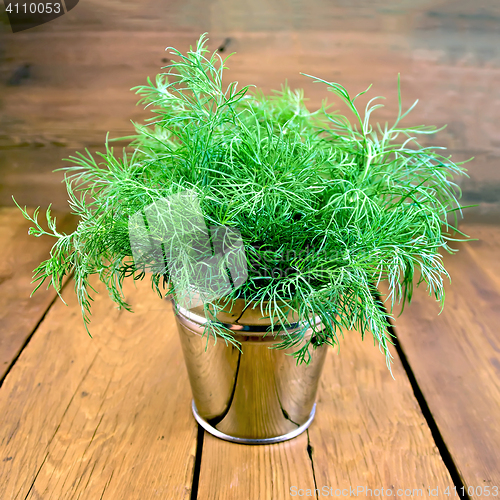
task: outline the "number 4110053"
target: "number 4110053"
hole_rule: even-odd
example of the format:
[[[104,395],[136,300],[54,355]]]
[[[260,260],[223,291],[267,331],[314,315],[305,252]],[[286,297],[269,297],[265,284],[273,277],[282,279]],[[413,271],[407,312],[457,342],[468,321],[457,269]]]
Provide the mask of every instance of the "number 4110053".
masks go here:
[[[24,14],[29,14],[27,13],[36,14],[34,13],[43,14],[52,14],[50,13],[59,14],[62,10],[61,3],[53,2],[55,3],[50,2],[44,3],[40,2],[38,3],[35,2],[31,3],[9,3],[6,8],[7,13]]]

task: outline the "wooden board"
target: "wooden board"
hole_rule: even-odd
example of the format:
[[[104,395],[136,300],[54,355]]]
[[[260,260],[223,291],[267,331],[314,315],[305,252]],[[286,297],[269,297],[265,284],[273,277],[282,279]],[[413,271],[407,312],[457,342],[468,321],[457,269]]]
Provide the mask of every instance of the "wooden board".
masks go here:
[[[436,53],[420,48],[420,40],[412,39],[406,32],[310,31],[305,33],[293,30],[249,32],[234,29],[228,30],[216,29],[210,32],[209,50],[215,50],[229,37],[227,48],[221,55],[236,52],[227,63],[226,81],[238,80],[241,85],[253,84],[265,90],[279,89],[286,79],[292,88],[304,88],[312,110],[321,105],[322,99],[327,98],[342,109],[347,110],[325,87],[300,74],[307,73],[332,81],[339,81],[353,95],[374,84],[368,95],[358,99],[361,111],[370,98],[380,95],[387,97],[383,108],[374,114],[374,120],[393,121],[397,114],[397,75],[401,73],[403,104],[407,108],[418,98],[420,102],[407,120],[407,124],[450,125],[430,142],[451,147],[454,153],[479,153],[500,154],[491,126],[497,109],[489,103],[499,97],[495,84],[500,74],[500,68],[494,65],[459,65],[436,61]],[[30,31],[3,38],[8,59],[5,64],[5,79],[0,80],[3,101],[0,146],[4,148],[25,147],[76,147],[101,145],[108,130],[112,137],[133,132],[130,120],[141,120],[150,114],[135,106],[139,96],[129,89],[145,84],[148,76],[154,78],[171,56],[164,49],[171,45],[184,52],[197,41],[201,31],[155,30],[150,29],[89,31],[83,24],[67,32],[51,32],[49,22],[44,30]],[[18,85],[6,85],[9,76],[25,63],[32,63],[29,76]],[[490,175],[500,180],[494,169],[485,165]],[[450,84],[452,78],[460,78],[460,86]],[[478,121],[478,109],[483,119]]]
[[[461,248],[469,254],[475,262],[488,276],[495,284],[496,289],[500,291],[500,227],[496,225],[465,225],[460,229],[475,240],[462,245]]]
[[[55,243],[55,239],[49,237],[37,238],[28,235],[28,229],[32,224],[24,218],[17,207],[9,208],[0,208],[0,253],[2,257],[0,261],[0,382],[9,368],[9,367],[53,300],[56,295],[53,289],[49,290],[41,289],[30,299],[30,295],[34,287],[31,283],[34,269],[41,261],[48,258],[51,246]],[[63,232],[70,232],[76,225],[74,218],[70,216],[56,213],[59,228]],[[44,220],[41,216],[39,220],[43,224]]]
[[[392,496],[396,498],[407,498],[398,489],[422,489],[422,498],[430,498],[429,489],[437,488],[442,492],[447,487],[453,487],[453,483],[438,451],[400,361],[393,349],[394,361],[392,368],[394,379],[390,375],[382,355],[368,336],[362,342],[359,334],[355,331],[346,333],[338,354],[332,351],[326,361],[319,396],[317,415],[309,431],[317,488],[330,488],[351,491],[351,487],[362,498],[387,498],[388,494],[381,494],[381,488],[392,490]],[[367,489],[372,489],[371,495]]]
[[[132,120],[140,121],[150,115],[135,105],[139,97],[128,89],[145,83],[147,76],[154,77],[166,63],[165,47],[172,45],[184,51],[207,29],[211,37],[209,48],[214,50],[230,38],[223,55],[237,52],[228,63],[227,81],[236,80],[243,84],[254,84],[266,91],[278,88],[287,80],[290,86],[305,89],[311,109],[317,108],[325,97],[334,100],[325,87],[299,74],[303,72],[341,83],[354,95],[373,84],[372,90],[357,101],[362,111],[369,98],[386,95],[385,108],[374,112],[373,121],[392,122],[397,114],[397,74],[401,73],[403,105],[406,109],[418,98],[420,103],[404,122],[409,125],[449,126],[434,137],[421,136],[421,144],[445,146],[457,161],[476,157],[470,165],[470,179],[461,178],[465,204],[481,203],[480,208],[468,209],[469,217],[494,219],[499,216],[500,169],[496,168],[500,157],[497,126],[500,68],[500,38],[487,19],[494,19],[498,6],[493,0],[485,2],[492,15],[477,16],[463,1],[453,9],[448,5],[438,7],[421,0],[393,10],[384,8],[382,2],[357,8],[317,2],[292,15],[299,4],[277,17],[274,9],[261,3],[262,10],[246,17],[239,5],[211,5],[193,2],[189,8],[178,2],[166,9],[157,2],[135,5],[118,2],[82,2],[63,18],[26,32],[3,35],[4,57],[0,66],[0,165],[12,165],[12,150],[29,151],[23,156],[52,156],[55,167],[70,152],[88,147],[93,151],[103,146],[107,131],[112,138],[133,133]],[[0,187],[0,204],[8,204],[11,192],[21,192],[18,184],[27,177],[19,170],[7,171]],[[49,180],[27,180],[36,187],[26,195],[19,193],[22,203],[31,204],[29,196],[35,194],[37,202],[45,194],[38,186],[48,184],[53,190],[56,177],[49,173]],[[10,78],[25,64],[31,64],[28,77],[16,85],[6,85]],[[48,191],[41,204],[61,200],[60,191]],[[464,30],[469,34],[466,43],[459,39]],[[283,19],[292,16],[294,22],[284,23]],[[334,105],[344,110],[341,102]],[[471,26],[482,22],[484,27]]]
[[[453,483],[436,447],[400,362],[396,358],[393,369],[396,380],[392,380],[381,353],[368,341],[362,343],[357,332],[348,332],[338,357],[333,351],[329,351],[321,383],[316,418],[307,433],[294,440],[274,446],[251,447],[226,443],[206,434],[201,465],[199,499],[276,498],[289,498],[291,493],[307,495],[307,489],[314,496],[315,487],[334,496],[330,490],[354,488],[361,497],[366,493],[366,488],[392,488],[395,496],[399,488],[423,489],[422,498],[430,498],[429,489],[443,491],[446,487],[453,488]],[[309,444],[312,448],[312,464],[308,451]],[[364,487],[364,491],[357,491],[357,487]],[[383,498],[375,493],[374,498]]]
[[[203,500],[256,499],[284,499],[290,497],[291,488],[314,489],[314,479],[312,465],[307,450],[308,441],[306,432],[293,440],[272,445],[249,446],[225,442],[205,433],[201,466],[198,499]]]
[[[161,300],[151,291],[149,283],[141,283],[135,291],[129,282],[127,295],[135,308],[135,314],[115,310],[106,294],[99,294],[93,305],[92,339],[85,333],[73,291],[68,287],[63,294],[69,308],[59,301],[54,305],[7,377],[0,391],[0,498],[59,499],[117,499],[190,498],[196,447],[197,426],[190,410],[190,389],[170,305]]]
[[[439,315],[439,306],[421,289],[417,290],[411,305],[395,322],[396,331],[420,387],[465,485],[471,488],[472,498],[484,498],[474,492],[481,492],[475,487],[500,486],[500,338],[499,334],[500,314],[500,285],[498,279],[498,242],[500,238],[500,228],[493,226],[475,231],[474,226],[468,226],[465,231],[473,237],[480,234],[485,237],[481,241],[457,245],[460,250],[458,254],[445,256],[445,265],[452,278],[451,286],[446,282],[446,301],[444,311]]]

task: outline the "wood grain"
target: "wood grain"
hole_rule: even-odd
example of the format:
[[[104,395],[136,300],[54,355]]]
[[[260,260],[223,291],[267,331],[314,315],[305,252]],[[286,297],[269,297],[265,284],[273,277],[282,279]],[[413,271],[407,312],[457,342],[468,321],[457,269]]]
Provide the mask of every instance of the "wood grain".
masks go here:
[[[257,500],[262,499],[274,499],[279,500],[289,498],[293,487],[312,490],[314,493],[314,479],[311,461],[307,451],[308,440],[306,432],[291,441],[270,445],[260,445],[256,446],[236,444],[222,441],[206,433],[203,448],[198,495],[198,500],[218,500],[241,499]]]
[[[316,108],[325,97],[333,98],[324,87],[299,74],[303,72],[341,83],[354,95],[373,84],[373,89],[357,101],[362,110],[368,99],[377,95],[386,95],[385,108],[376,111],[373,120],[392,122],[397,114],[397,74],[401,73],[403,106],[408,107],[418,98],[420,103],[404,122],[409,125],[425,124],[448,127],[436,136],[421,137],[423,145],[446,146],[456,162],[474,157],[474,162],[468,164],[470,178],[461,178],[465,204],[481,203],[480,207],[467,210],[469,217],[498,219],[500,184],[498,128],[497,120],[500,91],[496,83],[500,77],[499,29],[493,29],[485,14],[482,28],[473,28],[474,14],[463,1],[454,8],[432,7],[422,0],[395,10],[384,9],[381,3],[371,7],[367,4],[357,9],[316,1],[291,23],[283,23],[298,7],[283,6],[283,17],[277,18],[273,7],[262,5],[262,12],[254,11],[245,17],[242,5],[192,5],[192,19],[187,15],[186,6],[177,1],[164,11],[157,2],[148,2],[149,7],[115,2],[81,4],[62,19],[12,37],[3,36],[5,57],[0,58],[0,164],[6,165],[4,190],[0,188],[0,204],[7,204],[13,191],[17,193],[22,203],[32,204],[29,197],[35,193],[37,200],[45,193],[38,187],[49,183],[51,190],[41,204],[62,199],[53,176],[46,180],[36,177],[35,190],[18,192],[27,175],[23,175],[24,165],[14,173],[8,169],[20,148],[27,157],[53,157],[55,166],[73,150],[102,148],[108,130],[112,138],[134,133],[131,120],[141,121],[150,114],[135,105],[139,97],[128,89],[145,83],[147,76],[154,77],[166,63],[165,47],[172,45],[184,51],[206,30],[210,33],[209,49],[214,50],[229,38],[226,53],[237,52],[228,63],[227,81],[236,80],[243,84],[254,84],[266,91],[278,88],[287,80],[291,87],[304,88],[311,108]],[[5,83],[22,64],[31,64],[30,77],[15,87]],[[484,2],[495,20],[497,2]],[[211,21],[207,24],[195,19],[202,11]],[[468,32],[467,43],[457,39],[457,33]],[[174,21],[185,15],[183,27]],[[477,36],[482,31],[489,34],[487,38]],[[254,25],[246,23],[254,14]],[[26,180],[33,186],[35,176]],[[324,19],[332,20],[327,29]],[[139,9],[143,14],[133,17]]]
[[[494,226],[477,230],[470,225],[465,231],[472,236],[485,235],[481,241],[457,245],[460,250],[456,255],[445,255],[445,265],[452,278],[451,286],[446,282],[446,303],[443,312],[439,314],[440,307],[422,289],[418,289],[411,304],[395,322],[396,331],[420,387],[461,476],[468,487],[500,486],[500,348],[500,285],[498,279],[498,242],[500,238],[500,230]],[[484,498],[473,494],[471,498]]]
[[[379,489],[392,490],[392,497],[405,498],[397,489],[422,489],[422,498],[430,498],[429,489],[452,487],[453,483],[437,449],[400,361],[394,352],[393,379],[387,369],[383,356],[368,337],[362,342],[358,332],[346,332],[338,353],[331,351],[326,361],[320,388],[316,418],[309,431],[316,481],[319,488],[326,487],[343,490],[353,488],[361,498],[372,497],[366,488],[372,489],[374,498],[388,498]]]
[[[467,252],[475,262],[488,276],[495,284],[497,290],[500,290],[500,228],[495,225],[482,225],[478,224],[470,225],[461,226],[461,230],[475,240],[461,246],[461,249]]]
[[[147,283],[141,283],[136,290],[129,282],[126,295],[135,307],[135,314],[115,310],[105,293],[97,296],[93,305],[92,339],[85,333],[73,291],[67,288],[63,295],[69,307],[58,301],[49,311],[45,319],[7,377],[0,392],[0,412],[2,419],[0,430],[0,498],[4,500],[18,498],[41,499],[108,499],[190,498],[196,443],[197,426],[190,412],[190,389],[170,305],[157,298]]]
[[[450,124],[438,137],[441,143],[464,155],[477,152],[499,155],[500,151],[493,131],[496,109],[489,101],[497,102],[500,95],[496,85],[500,71],[496,65],[459,65],[436,61],[436,54],[419,46],[426,41],[415,40],[405,32],[316,31],[300,32],[292,30],[250,32],[217,29],[210,33],[209,50],[216,50],[226,37],[231,40],[226,51],[236,53],[228,62],[227,82],[237,80],[242,85],[253,84],[267,91],[278,88],[287,80],[292,88],[304,88],[312,110],[319,106],[325,97],[333,98],[326,88],[301,75],[301,72],[340,82],[354,95],[372,84],[374,88],[358,102],[360,108],[375,95],[386,95],[385,107],[374,114],[375,121],[394,120],[397,113],[397,74],[401,73],[403,105],[408,107],[418,98],[420,102],[408,119],[409,124]],[[196,41],[201,31],[150,30],[122,31],[90,31],[83,25],[70,32],[35,31],[17,34],[15,38],[4,38],[9,60],[5,64],[7,74],[22,63],[32,62],[31,78],[19,86],[10,86],[0,81],[3,102],[0,144],[3,148],[26,147],[74,147],[101,145],[108,130],[113,138],[134,130],[129,120],[141,120],[150,114],[134,104],[139,100],[130,87],[145,84],[148,76],[153,77],[167,64],[163,59],[171,57],[164,49],[171,45],[185,52]],[[452,78],[460,82],[449,86]],[[489,166],[490,176],[496,172]],[[481,121],[476,115],[481,109]],[[476,92],[478,85],[483,91]],[[336,102],[344,111],[342,103]]]
[[[53,300],[56,295],[53,289],[49,290],[41,289],[30,299],[30,295],[34,287],[31,283],[33,271],[38,264],[49,257],[49,251],[55,240],[48,237],[42,238],[36,238],[28,235],[28,229],[32,224],[24,218],[17,207],[10,208],[0,207],[0,253],[1,257],[0,262],[0,382],[9,367]],[[70,232],[76,225],[75,219],[69,215],[54,213],[58,221],[58,226],[62,232]],[[41,216],[39,221],[44,223]]]

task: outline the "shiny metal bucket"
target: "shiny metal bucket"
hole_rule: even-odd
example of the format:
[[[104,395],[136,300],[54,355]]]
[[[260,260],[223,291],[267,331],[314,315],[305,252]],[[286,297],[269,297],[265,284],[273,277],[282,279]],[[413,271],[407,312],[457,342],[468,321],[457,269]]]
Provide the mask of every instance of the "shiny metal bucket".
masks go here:
[[[260,311],[250,310],[242,301],[233,308],[231,316],[223,313],[216,318],[231,329],[235,339],[241,342],[240,350],[220,339],[214,344],[213,338],[209,340],[202,336],[206,319],[200,310],[193,309],[189,310],[173,305],[193,395],[192,409],[195,418],[206,431],[222,439],[245,444],[269,444],[291,439],[306,430],[314,418],[316,393],[326,354],[327,346],[323,345],[313,350],[310,363],[297,365],[295,358],[289,355],[294,351],[269,348],[283,339],[268,332],[269,320],[262,319]],[[296,329],[298,325],[291,324],[291,329]],[[305,338],[313,333],[310,329]]]

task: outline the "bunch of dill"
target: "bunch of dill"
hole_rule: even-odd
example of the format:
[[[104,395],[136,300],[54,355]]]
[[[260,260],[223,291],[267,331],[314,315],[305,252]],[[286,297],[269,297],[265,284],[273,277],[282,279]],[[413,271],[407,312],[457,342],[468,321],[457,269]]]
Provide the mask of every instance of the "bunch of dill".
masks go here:
[[[286,337],[279,347],[294,348],[298,362],[308,361],[311,348],[326,343],[336,345],[342,329],[356,329],[363,335],[370,331],[390,364],[389,337],[385,310],[377,298],[377,285],[386,280],[394,301],[410,301],[414,282],[424,282],[437,301],[444,301],[443,277],[447,276],[439,250],[451,251],[448,245],[453,228],[448,222],[450,212],[460,211],[458,186],[452,180],[466,170],[437,152],[443,148],[421,147],[415,136],[437,132],[434,127],[400,127],[400,123],[413,107],[403,114],[398,81],[399,113],[392,127],[371,126],[370,114],[381,105],[369,102],[363,114],[356,108],[354,99],[341,85],[312,77],[347,104],[354,123],[325,104],[314,113],[307,110],[302,92],[285,87],[269,95],[238,88],[236,82],[223,86],[224,62],[217,53],[208,54],[205,35],[185,54],[171,48],[174,59],[155,80],[135,89],[155,115],[144,125],[136,125],[137,133],[121,157],[106,143],[106,152],[97,156],[76,154],[65,176],[71,210],[81,218],[76,230],[68,235],[59,233],[48,209],[49,232],[38,223],[38,209],[32,216],[24,209],[23,214],[34,223],[31,233],[37,236],[49,234],[57,238],[49,259],[37,266],[34,278],[40,287],[46,280],[59,292],[64,275],[72,274],[86,327],[90,319],[89,275],[97,274],[118,306],[129,309],[121,290],[125,277],[144,278],[146,267],[133,261],[128,229],[129,217],[156,201],[188,189],[196,191],[207,225],[235,228],[242,234],[249,276],[243,286],[233,289],[223,300],[205,304],[207,333],[232,341],[231,336],[215,319],[216,313],[237,298],[245,298],[280,327],[286,327],[289,309],[300,319],[300,329]],[[167,271],[152,274],[152,283],[159,293],[175,292]],[[312,327],[314,334],[304,343],[305,332]]]

